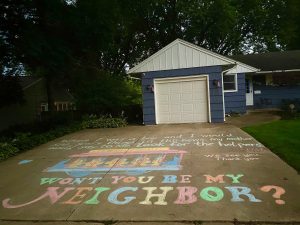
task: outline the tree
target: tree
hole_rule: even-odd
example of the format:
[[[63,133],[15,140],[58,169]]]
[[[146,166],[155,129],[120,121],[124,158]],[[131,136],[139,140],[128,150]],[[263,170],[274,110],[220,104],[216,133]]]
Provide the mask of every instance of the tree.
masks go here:
[[[15,76],[0,76],[0,109],[3,107],[18,103],[20,104],[24,102],[24,94],[21,86],[18,80]]]
[[[47,84],[50,110],[53,104],[50,86],[58,80],[62,81],[73,90],[79,90],[77,84],[85,80],[93,79],[98,80],[105,74],[109,73],[121,80],[126,77],[125,65],[131,66],[149,56],[177,38],[183,39],[224,55],[257,52],[274,51],[299,48],[300,29],[298,24],[300,4],[298,0],[214,0],[210,1],[204,0],[100,0],[71,0],[67,1],[59,0],[2,0],[0,4],[0,65],[2,72],[8,71],[12,74],[19,74],[22,70],[8,70],[8,68],[17,68],[24,67],[27,73],[45,77]]]

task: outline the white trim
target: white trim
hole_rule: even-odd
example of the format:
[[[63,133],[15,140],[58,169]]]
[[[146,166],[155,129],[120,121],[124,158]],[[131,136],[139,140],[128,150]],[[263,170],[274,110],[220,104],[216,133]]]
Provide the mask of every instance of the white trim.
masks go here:
[[[180,39],[177,39],[172,42],[143,61],[127,71],[127,74],[133,73],[137,73],[137,69],[143,68],[145,64],[146,64],[163,52],[167,50],[175,45],[179,45],[179,43],[195,50],[206,54],[216,58],[220,60],[222,60],[229,64],[239,65],[253,72],[259,71],[260,70],[256,68],[238,61],[234,60],[211,51],[198,46]],[[139,72],[158,71],[162,69],[155,69],[151,70],[148,68],[143,71],[138,71]],[[182,67],[177,68],[182,70]],[[190,68],[192,67],[188,67],[186,68]]]
[[[211,115],[210,100],[210,92],[209,79],[209,75],[203,75],[206,76],[207,84],[207,91],[208,105],[208,122],[211,123]]]
[[[176,77],[160,78],[156,78],[153,80],[157,82],[155,83],[163,83],[176,82],[180,82],[181,80],[186,81],[200,80],[204,80],[204,76],[209,76],[207,75],[198,75],[194,76],[186,76]]]
[[[238,86],[237,73],[231,73],[227,74],[222,74],[226,76],[229,75],[234,75],[235,77],[235,89],[229,90],[225,90],[224,88],[224,92],[226,93],[233,92],[238,92]],[[224,82],[223,85],[224,87]]]
[[[175,77],[163,78],[159,78],[153,79],[154,91],[154,96],[155,114],[155,124],[158,124],[158,119],[157,112],[158,114],[157,102],[157,98],[156,94],[157,94],[156,84],[159,83],[168,83],[173,82],[190,81],[199,80],[204,81],[206,78],[207,88],[207,92],[208,116],[208,122],[211,123],[211,117],[210,100],[209,81],[209,75],[207,74],[202,74],[204,75],[187,76]]]
[[[222,87],[222,93],[223,107],[223,111],[224,123],[226,120],[226,111],[225,113],[226,108],[225,103],[224,90],[223,75],[227,72],[231,70],[233,68],[230,68],[226,70],[221,72]]]
[[[249,93],[247,93],[246,85],[245,87],[245,91],[246,103],[246,107],[249,106],[253,106],[254,104],[254,96],[253,83],[252,76],[249,76],[245,77],[245,83],[247,78],[249,82],[248,86],[249,84],[249,90],[251,90],[251,92]],[[247,94],[251,94],[251,104],[249,104],[249,101],[247,105]]]

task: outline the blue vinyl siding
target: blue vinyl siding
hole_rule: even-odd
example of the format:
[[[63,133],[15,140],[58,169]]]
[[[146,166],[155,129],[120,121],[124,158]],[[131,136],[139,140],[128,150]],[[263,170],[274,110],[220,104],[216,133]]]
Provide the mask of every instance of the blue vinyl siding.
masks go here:
[[[235,113],[242,113],[242,114],[246,112],[246,104],[245,85],[245,74],[241,73],[237,74],[237,83],[238,87],[236,92],[225,92],[224,94],[225,108],[225,112],[226,114]]]
[[[201,67],[181,69],[160,71],[146,72],[142,77],[143,106],[144,122],[146,125],[155,124],[156,122],[155,114],[155,110],[154,93],[146,87],[154,84],[154,79],[157,78],[176,77],[197,75],[208,74],[209,76],[210,99],[211,117],[211,122],[224,122],[223,106],[222,95],[222,87],[217,87],[213,85],[213,80],[216,79],[221,81],[221,74],[222,70],[221,66],[211,66],[209,67]]]
[[[292,100],[296,99],[300,100],[300,86],[272,86],[258,85],[254,85],[254,91],[256,90],[260,90],[262,94],[255,94],[254,92],[254,108],[279,108],[282,106],[283,100]]]

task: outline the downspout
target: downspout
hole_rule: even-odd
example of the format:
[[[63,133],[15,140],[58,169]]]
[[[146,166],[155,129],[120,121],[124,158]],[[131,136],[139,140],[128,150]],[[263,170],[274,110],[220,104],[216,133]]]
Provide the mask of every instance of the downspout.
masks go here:
[[[225,103],[224,90],[223,75],[229,71],[235,68],[236,68],[237,65],[235,65],[235,66],[229,69],[222,71],[221,73],[222,89],[222,93],[223,109],[223,114],[224,122],[226,121],[225,112]]]

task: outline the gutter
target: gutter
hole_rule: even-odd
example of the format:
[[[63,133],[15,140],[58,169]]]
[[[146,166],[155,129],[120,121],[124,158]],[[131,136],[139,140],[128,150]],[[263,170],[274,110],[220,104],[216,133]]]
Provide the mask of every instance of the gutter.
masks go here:
[[[290,72],[300,72],[300,69],[293,69],[289,70],[279,70],[265,71],[258,71],[254,73],[260,74],[271,73],[275,73]]]

